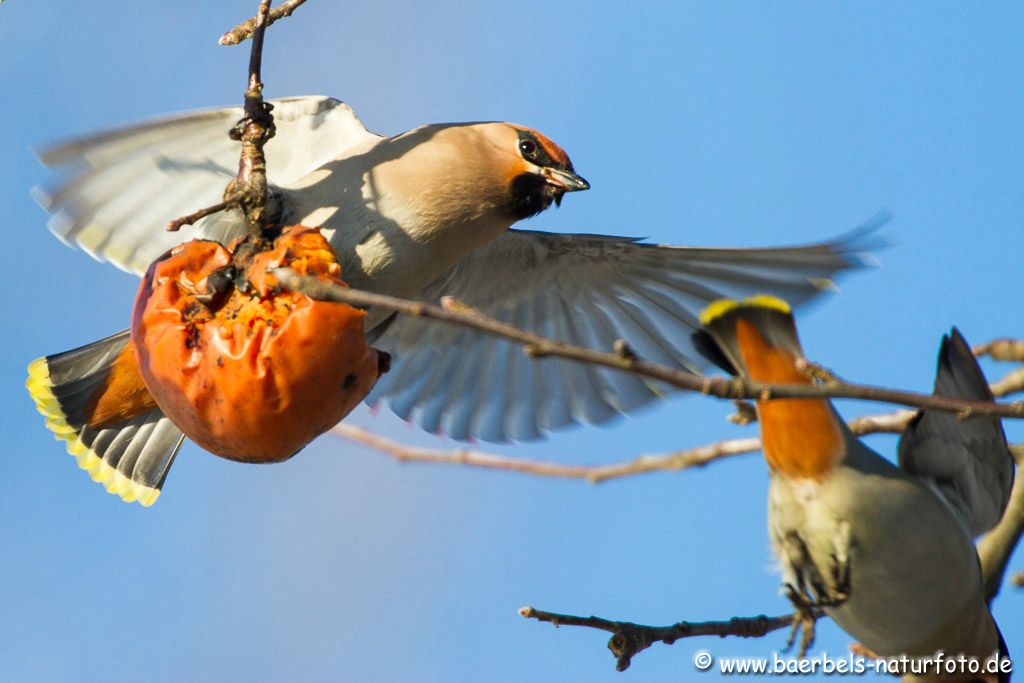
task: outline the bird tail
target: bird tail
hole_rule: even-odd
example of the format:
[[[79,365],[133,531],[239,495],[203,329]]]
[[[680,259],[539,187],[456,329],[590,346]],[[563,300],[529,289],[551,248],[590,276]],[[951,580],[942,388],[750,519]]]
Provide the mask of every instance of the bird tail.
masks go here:
[[[941,344],[934,390],[936,395],[957,397],[982,401],[993,401],[993,396],[986,379],[970,347],[959,330],[955,326],[948,335],[944,335]]]
[[[29,365],[26,386],[40,413],[46,417],[46,425],[58,439],[66,442],[68,451],[93,479],[127,502],[138,502],[146,507],[154,503],[185,436],[161,411],[146,388],[139,371],[133,347],[126,331],[71,351],[36,359]]]
[[[796,383],[809,383],[807,376],[798,370],[796,361],[803,357],[791,308],[783,299],[768,295],[759,295],[744,300],[720,299],[707,306],[700,315],[702,329],[694,334],[694,343],[701,354],[729,373],[765,382]]]
[[[972,416],[968,419],[950,412],[923,409],[908,425],[901,436],[898,449],[899,462],[902,468],[932,482],[940,494],[959,512],[972,535],[976,536],[995,526],[1001,518],[1008,502],[1014,479],[1014,463],[1000,419],[986,416]],[[937,396],[992,402],[993,395],[978,363],[962,334],[954,327],[949,335],[944,335],[940,349],[934,391]]]

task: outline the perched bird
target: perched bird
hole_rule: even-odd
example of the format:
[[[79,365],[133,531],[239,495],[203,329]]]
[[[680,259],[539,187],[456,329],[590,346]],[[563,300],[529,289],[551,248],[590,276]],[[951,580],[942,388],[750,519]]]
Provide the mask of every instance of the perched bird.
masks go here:
[[[337,253],[345,279],[355,288],[434,301],[449,294],[488,314],[571,343],[607,349],[622,336],[645,358],[696,371],[703,363],[687,342],[702,307],[716,298],[770,291],[800,303],[829,288],[836,273],[861,265],[883,216],[836,241],[782,249],[724,249],[657,246],[629,238],[510,230],[510,225],[560,202],[565,193],[589,189],[560,146],[532,128],[499,122],[427,125],[389,138],[370,133],[346,104],[327,97],[298,97],[273,101],[277,135],[266,145],[272,211],[280,222],[321,226]],[[239,107],[177,115],[58,145],[39,153],[43,164],[64,174],[52,189],[36,191],[37,200],[53,215],[48,227],[62,240],[133,273],[142,274],[153,259],[192,236],[224,241],[240,233],[240,214],[221,212],[177,233],[164,230],[170,220],[219,201],[238,164],[238,147],[225,133],[243,114]],[[393,355],[392,371],[379,382],[369,400],[386,399],[396,414],[457,439],[530,439],[573,422],[599,423],[648,403],[668,388],[634,376],[556,360],[535,364],[510,344],[474,333],[371,309],[366,320],[370,342]],[[102,482],[125,476],[148,490],[159,489],[181,441],[181,433],[157,410],[124,416],[123,424],[89,421],[100,394],[117,385],[110,374],[129,363],[124,333],[74,351],[41,359],[31,366],[30,388],[51,426],[65,436],[79,459]]]
[[[986,601],[978,556],[971,539],[995,525],[1001,517],[1011,490],[1015,467],[999,419],[987,417],[964,419],[943,411],[921,411],[905,430],[900,439],[898,468],[856,439],[827,399],[780,399],[757,402],[763,450],[771,475],[768,522],[772,545],[794,600],[820,605],[842,628],[879,656],[928,657],[940,651],[950,658],[961,654],[982,660],[1007,650]],[[708,357],[733,373],[756,381],[801,384],[811,383],[789,305],[775,297],[759,296],[740,302],[724,299],[705,308],[695,342]],[[956,328],[941,340],[935,394],[973,400],[992,400],[992,395],[969,346]],[[924,677],[928,680],[998,680],[992,676]]]

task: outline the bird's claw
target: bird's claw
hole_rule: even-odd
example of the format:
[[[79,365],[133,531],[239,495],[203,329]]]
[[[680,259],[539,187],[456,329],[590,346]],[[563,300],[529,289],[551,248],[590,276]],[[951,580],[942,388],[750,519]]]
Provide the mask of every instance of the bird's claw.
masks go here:
[[[795,608],[790,633],[784,650],[789,651],[795,643],[797,634],[801,633],[800,646],[797,657],[803,658],[814,642],[817,616],[816,611],[817,606],[791,584],[786,584],[786,595]]]

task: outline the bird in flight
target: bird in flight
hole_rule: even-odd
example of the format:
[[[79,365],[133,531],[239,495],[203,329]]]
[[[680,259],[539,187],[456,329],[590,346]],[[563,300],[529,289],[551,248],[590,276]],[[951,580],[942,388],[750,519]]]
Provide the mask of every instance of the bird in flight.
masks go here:
[[[271,215],[279,222],[320,227],[336,251],[346,281],[355,288],[433,302],[450,295],[491,316],[573,344],[608,349],[621,337],[643,358],[696,372],[705,366],[689,340],[701,309],[713,300],[768,291],[799,304],[832,287],[834,276],[865,263],[878,243],[871,233],[888,218],[882,215],[836,240],[796,247],[736,249],[661,246],[626,237],[516,230],[510,226],[561,202],[565,194],[590,188],[563,150],[548,137],[528,127],[503,122],[431,124],[389,138],[369,132],[348,105],[329,97],[295,97],[273,101],[276,133],[266,146]],[[62,143],[39,152],[42,163],[60,175],[52,187],[35,190],[36,199],[52,216],[48,226],[62,241],[140,276],[157,257],[188,238],[228,241],[243,232],[241,214],[223,211],[177,233],[164,230],[170,220],[221,200],[225,186],[237,173],[238,147],[226,132],[244,113],[237,107],[180,114]],[[555,359],[533,362],[511,344],[473,332],[370,309],[366,319],[366,334],[374,346],[392,354],[392,370],[380,380],[368,400],[384,400],[397,415],[455,439],[528,440],[573,423],[600,423],[643,406],[671,389],[644,378]],[[30,382],[41,411],[68,436],[69,448],[94,477],[109,485],[116,477],[158,491],[184,437],[159,409],[125,417],[123,424],[90,425],[90,412],[128,343],[126,331],[77,350],[41,359],[32,365]]]

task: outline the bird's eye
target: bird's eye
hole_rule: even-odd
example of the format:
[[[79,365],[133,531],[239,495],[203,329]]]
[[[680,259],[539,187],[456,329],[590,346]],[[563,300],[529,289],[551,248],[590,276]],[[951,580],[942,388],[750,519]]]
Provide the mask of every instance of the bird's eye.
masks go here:
[[[532,140],[525,138],[519,141],[519,149],[524,158],[531,160],[535,160],[538,152],[538,144]]]

